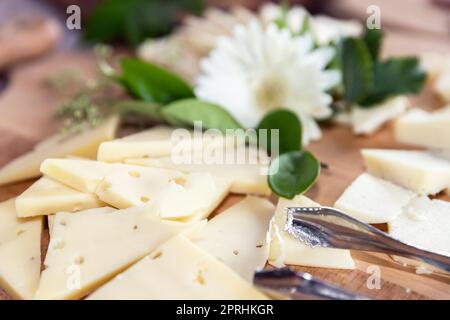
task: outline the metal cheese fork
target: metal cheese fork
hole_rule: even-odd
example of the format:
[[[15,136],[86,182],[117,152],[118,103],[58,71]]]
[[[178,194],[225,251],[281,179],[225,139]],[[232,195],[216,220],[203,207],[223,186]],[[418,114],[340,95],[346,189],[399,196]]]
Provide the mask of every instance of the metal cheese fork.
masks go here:
[[[391,237],[378,229],[370,225],[357,220],[336,209],[328,207],[293,207],[287,209],[287,219],[285,227],[287,232],[309,246],[358,250],[386,253],[386,254],[402,256],[407,258],[421,261],[450,273],[450,257],[427,251],[421,249],[404,243]]]

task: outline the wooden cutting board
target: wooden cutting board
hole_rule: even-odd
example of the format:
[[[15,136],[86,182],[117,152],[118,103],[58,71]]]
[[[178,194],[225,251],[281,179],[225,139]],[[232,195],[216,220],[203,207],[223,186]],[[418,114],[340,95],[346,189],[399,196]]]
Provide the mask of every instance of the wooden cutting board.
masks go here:
[[[54,55],[38,62],[29,64],[16,69],[11,77],[11,82],[6,91],[0,93],[0,151],[0,166],[30,149],[38,141],[54,132],[57,126],[52,118],[52,113],[63,100],[47,85],[49,76],[63,70],[73,68],[82,75],[88,78],[95,74],[95,66],[92,56],[88,54],[72,53]],[[348,271],[318,268],[297,267],[298,270],[303,271],[352,291],[375,299],[450,299],[450,278],[438,274],[424,275],[417,275],[413,269],[401,266],[385,255],[354,251],[352,255],[357,264],[356,270]],[[329,169],[323,171],[318,182],[306,195],[324,205],[331,205],[351,182],[355,178],[364,171],[363,163],[358,150],[363,147],[394,148],[407,148],[394,142],[391,128],[387,126],[372,137],[355,137],[348,128],[340,126],[324,126],[323,131],[324,135],[322,141],[311,144],[310,148],[321,160],[329,165]],[[16,196],[28,187],[33,181],[29,181],[0,188],[0,201]],[[381,289],[369,289],[366,284],[371,274],[366,272],[369,266],[379,266],[381,274]],[[420,105],[438,106],[438,102],[427,92],[413,100]],[[222,211],[243,197],[230,195],[216,212]],[[48,231],[44,230],[42,253],[44,257],[48,241]],[[7,294],[0,289],[0,299],[8,299]]]

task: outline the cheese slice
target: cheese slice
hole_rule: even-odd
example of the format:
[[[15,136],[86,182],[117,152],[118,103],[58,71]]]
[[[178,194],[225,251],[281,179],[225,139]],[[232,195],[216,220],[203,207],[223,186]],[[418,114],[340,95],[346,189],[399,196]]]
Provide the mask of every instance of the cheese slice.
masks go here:
[[[275,208],[271,202],[263,198],[253,197],[249,196],[243,200],[211,219],[198,237],[193,240],[195,244],[217,258],[230,267],[242,277],[248,281],[252,282],[255,271],[264,268],[269,254],[269,245],[267,241],[267,235],[271,219],[274,214]]]
[[[77,159],[46,159],[41,166],[41,172],[47,176],[76,190],[87,193],[93,193],[96,191],[97,187],[106,175],[108,173],[114,169],[113,165],[103,162],[91,160]]]
[[[408,98],[404,96],[399,96],[390,99],[380,104],[368,108],[356,107],[352,109],[351,118],[354,134],[364,134],[368,135],[372,134],[379,129],[382,125],[390,120],[395,119],[406,111],[410,104]]]
[[[108,208],[92,209],[76,213],[58,213],[53,223],[52,234],[44,264],[46,269],[42,272],[38,288],[35,295],[35,299],[74,299],[81,298],[119,273],[140,259],[179,232],[193,225],[192,224],[161,220],[150,206],[145,206],[110,212]]]
[[[57,158],[69,155],[91,158],[96,157],[98,147],[100,143],[114,138],[119,121],[119,117],[112,117],[96,128],[83,131],[81,133],[65,137],[58,134],[51,137],[38,144],[33,150],[17,158],[0,169],[0,185],[11,183],[40,176],[40,166],[43,161],[48,158]]]
[[[258,291],[249,283],[244,280],[227,266],[211,255],[193,244],[184,237],[177,236],[166,243],[121,274],[96,291],[87,298],[91,300],[121,300],[125,299],[146,300],[156,299],[161,300],[167,299],[182,300],[212,300],[216,299],[225,300],[233,300],[244,299],[248,300],[267,299],[263,294]]]
[[[196,219],[207,217],[220,203],[228,193],[230,186],[228,182],[215,179],[208,173],[199,173],[185,174],[179,171],[148,167],[114,164],[114,170],[107,174],[95,192],[101,200],[117,208],[124,208],[152,203],[157,207],[161,216],[167,218],[188,219],[192,218]]]
[[[402,209],[410,200],[416,196],[414,192],[389,182],[366,173],[363,173],[348,187],[335,203],[334,207],[359,220],[366,223],[385,223],[394,219],[402,213]]]
[[[450,162],[434,156],[432,152],[424,151],[385,150],[381,149],[362,149],[362,153],[368,172],[373,175],[385,179],[409,189],[421,195],[432,195],[436,194],[450,186]]]
[[[446,149],[450,149],[450,106],[431,113],[418,109],[412,110],[396,121],[395,126],[395,137],[398,142],[416,145],[429,148]]]
[[[243,194],[270,195],[271,191],[267,182],[267,175],[268,165],[264,164],[252,164],[248,163],[240,164],[218,164],[214,163],[208,164],[204,161],[199,163],[179,163],[170,157],[164,157],[160,158],[151,158],[129,159],[125,160],[125,163],[137,165],[179,170],[186,173],[195,172],[208,172],[213,175],[229,181],[231,185],[230,192],[234,193]]]
[[[404,242],[423,249],[450,256],[450,235],[448,231],[450,223],[450,202],[439,200],[432,200],[423,196],[411,200],[404,209],[402,214],[392,221],[388,223],[388,230],[390,235]]]
[[[91,193],[86,193],[80,192],[50,178],[44,176],[37,181],[16,198],[16,207],[18,217],[27,217],[39,215],[46,215],[55,213],[61,211],[67,211],[71,212],[100,207],[105,205],[97,196]]]
[[[101,161],[110,162],[121,162],[129,158],[150,158],[168,156],[175,154],[181,154],[202,151],[213,147],[218,148],[228,146],[232,146],[236,143],[233,135],[225,136],[217,132],[199,132],[199,134],[186,129],[175,129],[163,126],[158,126],[151,129],[140,132],[123,138],[105,142],[100,145],[97,158]]]
[[[11,199],[0,204],[0,286],[12,297],[16,299],[31,299],[33,296],[38,284],[40,274],[41,262],[41,247],[42,217],[28,218],[17,218],[15,207],[15,199]]]
[[[299,240],[293,237],[285,231],[285,225],[287,217],[287,207],[314,207],[321,206],[308,198],[300,195],[291,200],[280,198],[276,210],[274,220],[277,228],[272,228],[272,231],[276,230],[281,234],[283,249],[279,248],[280,242],[277,242],[275,247],[271,249],[269,262],[276,261],[279,257],[280,251],[283,255],[284,264],[331,268],[348,269],[355,269],[355,264],[348,250],[316,247],[312,248],[304,244]]]

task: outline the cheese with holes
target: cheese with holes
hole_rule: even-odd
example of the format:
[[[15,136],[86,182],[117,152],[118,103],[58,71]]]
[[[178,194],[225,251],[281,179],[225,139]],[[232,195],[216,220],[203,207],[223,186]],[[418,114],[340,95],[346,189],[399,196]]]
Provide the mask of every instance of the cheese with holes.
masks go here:
[[[398,142],[416,145],[429,148],[446,149],[450,149],[450,106],[430,113],[419,109],[414,109],[396,121],[395,126],[395,137]]]
[[[249,196],[243,200],[211,219],[197,238],[195,238],[194,243],[227,265],[249,282],[253,280],[254,272],[261,269],[265,266],[269,253],[269,245],[267,241],[267,235],[271,219],[274,214],[275,208],[273,204],[266,199]]]
[[[67,137],[63,137],[59,134],[55,135],[40,143],[31,151],[17,158],[0,169],[0,185],[28,179],[40,176],[40,166],[43,161],[48,158],[57,158],[69,155],[92,158],[96,157],[98,147],[102,142],[113,139],[117,128],[119,120],[116,116],[107,120],[97,128],[92,129],[88,129],[78,134]]]
[[[58,213],[55,218],[52,229],[52,236],[44,263],[45,269],[42,273],[38,288],[35,295],[35,299],[80,299],[146,255],[176,234],[192,226],[192,223],[182,223],[160,219],[150,205],[111,212],[109,208],[92,209],[76,213]]]
[[[404,96],[399,96],[390,99],[380,104],[369,107],[371,108],[356,107],[352,109],[351,118],[354,134],[372,134],[379,129],[382,125],[390,120],[395,119],[406,111],[410,104],[408,98]]]
[[[363,173],[348,187],[335,203],[334,207],[359,220],[366,223],[385,223],[394,219],[401,214],[403,208],[410,200],[416,196],[414,192],[389,182],[366,173]]]
[[[423,249],[450,256],[450,236],[449,232],[450,218],[450,202],[439,200],[432,200],[423,196],[411,200],[404,209],[402,214],[392,221],[388,223],[388,230],[390,235],[404,242]]]
[[[175,129],[163,126],[159,126],[123,138],[105,142],[100,145],[98,153],[98,160],[108,162],[121,162],[126,159],[131,158],[150,158],[168,156],[175,154],[183,154],[187,152],[197,152],[205,150],[209,148],[217,148],[234,145],[235,141],[233,136],[225,136],[217,132],[201,132],[198,134],[186,129]]]
[[[179,163],[170,157],[163,157],[152,159],[147,158],[133,159],[128,159],[124,161],[130,164],[178,170],[185,172],[208,172],[213,175],[229,181],[231,185],[230,192],[234,193],[245,194],[270,195],[271,191],[267,182],[267,174],[268,166],[267,164],[237,163],[225,164],[227,163],[205,163],[206,161],[195,163]]]
[[[97,187],[106,175],[108,173],[114,169],[113,165],[103,162],[91,160],[77,159],[46,159],[41,166],[41,172],[47,176],[76,190],[87,193],[93,193],[96,191]]]
[[[227,266],[214,257],[198,247],[184,237],[179,236],[172,239],[93,293],[87,299],[96,300],[120,300],[124,299],[147,300],[156,299],[161,300],[165,299],[186,300],[234,300],[243,299],[248,300],[267,299],[264,295],[254,288],[251,284],[244,280]]]
[[[16,198],[16,207],[18,217],[27,217],[31,216],[52,214],[61,211],[67,211],[71,212],[100,207],[105,205],[97,196],[91,193],[84,193],[71,188],[50,178],[44,176],[37,181]]]
[[[285,227],[287,216],[287,207],[314,207],[321,206],[308,198],[300,195],[291,200],[280,198],[276,210],[274,220],[277,228],[272,228],[272,231],[277,230],[281,235],[283,248],[279,250],[280,241],[277,242],[273,250],[271,249],[269,261],[270,262],[279,260],[279,254],[282,253],[283,255],[284,264],[291,265],[297,265],[329,268],[354,269],[355,265],[351,256],[349,250],[315,247],[313,248],[306,245],[286,232]]]
[[[362,153],[368,172],[373,175],[385,179],[409,189],[421,195],[432,195],[436,194],[450,186],[450,162],[446,160],[434,156],[432,152],[423,151],[387,150],[381,149],[362,149]]]
[[[15,199],[11,199],[0,204],[0,287],[8,293],[12,297],[16,299],[32,299],[39,281],[41,264],[41,247],[42,217],[26,218],[17,218],[15,207]]]
[[[229,183],[215,178],[208,173],[197,173],[185,174],[179,171],[148,167],[114,164],[114,170],[107,174],[97,189],[96,193],[101,200],[117,208],[124,208],[152,203],[157,207],[161,216],[167,218],[194,219],[207,217],[220,203],[229,192]]]

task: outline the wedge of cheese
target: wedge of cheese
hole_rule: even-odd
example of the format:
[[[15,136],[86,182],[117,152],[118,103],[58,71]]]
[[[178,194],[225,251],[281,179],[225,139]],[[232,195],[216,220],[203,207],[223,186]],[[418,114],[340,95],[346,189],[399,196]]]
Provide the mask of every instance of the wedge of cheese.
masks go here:
[[[366,223],[385,223],[391,221],[401,214],[403,208],[412,198],[417,197],[415,193],[409,190],[389,182],[366,173],[363,173],[348,187],[335,203],[334,207],[359,220]]]
[[[412,199],[404,209],[402,214],[392,221],[388,223],[388,230],[390,235],[404,242],[423,249],[450,256],[450,235],[448,231],[450,223],[450,202],[439,200],[431,200],[424,196]]]
[[[228,193],[230,185],[227,181],[222,181],[207,173],[197,173],[185,174],[179,171],[148,167],[114,164],[114,170],[107,174],[95,192],[101,200],[117,208],[124,208],[152,203],[157,207],[161,217],[176,219],[200,219],[208,216],[220,203]]]
[[[382,125],[390,120],[395,119],[406,111],[410,104],[409,99],[404,96],[399,96],[390,99],[378,105],[368,108],[356,107],[352,109],[351,118],[354,134],[364,134],[368,135],[372,134],[379,129]]]
[[[100,207],[105,206],[103,202],[99,200],[97,196],[91,193],[84,193],[71,188],[50,178],[44,176],[37,181],[16,198],[16,208],[18,217],[28,217],[32,216],[53,214],[60,211],[66,211],[71,212]]]
[[[91,300],[120,300],[125,299],[148,300],[154,299],[197,300],[211,300],[218,299],[222,300],[239,299],[254,300],[267,298],[250,284],[244,280],[227,266],[214,257],[198,247],[184,237],[178,236],[172,239],[96,291],[87,298]]]
[[[395,126],[395,137],[398,142],[416,145],[429,148],[446,149],[450,149],[450,106],[431,113],[430,113],[420,109],[414,109],[396,121]]]
[[[234,145],[235,140],[233,136],[225,136],[216,132],[195,134],[195,133],[186,129],[175,129],[163,126],[158,126],[151,129],[140,132],[123,138],[105,142],[100,145],[97,158],[101,161],[110,162],[121,162],[126,159],[131,158],[150,158],[168,156],[175,154],[181,154],[193,152],[198,152],[211,147],[222,147]]]
[[[69,155],[92,158],[96,157],[98,147],[102,142],[113,139],[119,122],[119,117],[112,117],[96,128],[83,131],[81,133],[66,137],[62,137],[58,134],[51,137],[38,144],[33,150],[17,158],[0,169],[0,185],[11,183],[40,176],[40,166],[43,161],[48,158],[57,158]]]
[[[99,184],[109,172],[114,169],[113,165],[103,162],[91,160],[77,159],[46,159],[41,166],[41,172],[47,176],[63,184],[81,192],[90,193],[95,193],[96,190]]]
[[[150,205],[111,212],[109,208],[92,209],[76,213],[58,213],[55,218],[52,230],[52,236],[44,263],[45,269],[42,273],[38,288],[35,295],[35,299],[74,299],[81,298],[119,273],[140,259],[179,232],[194,225],[193,224],[170,221],[160,219]]]
[[[177,163],[170,157],[164,157],[151,159],[150,158],[130,159],[125,160],[126,163],[137,165],[179,170],[185,172],[208,172],[217,177],[230,181],[231,185],[230,192],[242,194],[270,195],[271,191],[268,185],[266,172],[268,166],[264,164],[209,164],[203,163],[197,164],[181,163]]]
[[[285,231],[285,225],[287,217],[287,207],[310,207],[321,206],[308,198],[300,195],[291,200],[280,198],[276,210],[274,219],[276,226],[272,231],[278,231],[281,235],[281,240],[276,243],[274,248],[271,247],[269,262],[280,260],[278,259],[281,252],[283,255],[284,264],[331,268],[348,269],[355,269],[355,264],[350,254],[349,250],[316,247],[312,248],[304,244],[299,240],[293,237]],[[280,251],[280,242],[283,247]]]
[[[243,200],[211,219],[207,224],[198,237],[193,240],[195,244],[217,258],[230,267],[242,277],[248,281],[252,282],[255,271],[264,268],[268,258],[269,252],[269,244],[267,240],[267,235],[271,219],[274,214],[275,208],[271,202],[263,198],[253,197],[249,196]]]
[[[449,187],[450,183],[450,162],[434,156],[432,152],[424,151],[385,150],[383,149],[362,149],[362,153],[368,172],[373,175],[385,179],[409,189],[421,195],[434,195]]]
[[[6,291],[10,296],[16,299],[32,299],[39,282],[41,263],[41,234],[43,226],[42,217],[28,218],[17,218],[15,207],[15,199],[11,199],[0,204],[0,287]]]

